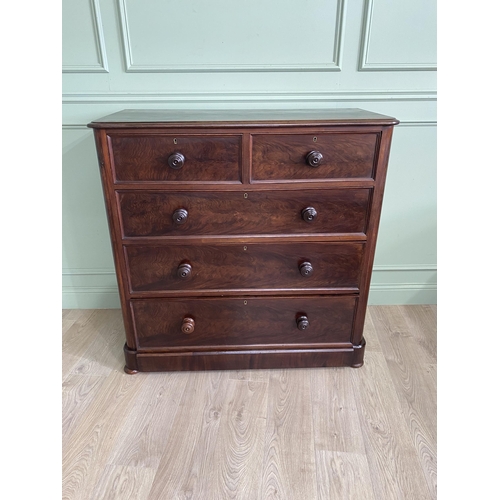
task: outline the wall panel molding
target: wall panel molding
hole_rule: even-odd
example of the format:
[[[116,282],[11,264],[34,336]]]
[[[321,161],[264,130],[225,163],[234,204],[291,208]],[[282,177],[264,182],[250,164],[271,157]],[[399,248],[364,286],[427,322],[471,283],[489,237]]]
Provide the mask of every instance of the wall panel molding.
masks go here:
[[[63,277],[66,276],[90,276],[88,275],[97,276],[106,276],[111,275],[115,276],[115,268],[100,269],[102,268],[97,269],[93,268],[63,268],[62,273]]]
[[[407,284],[403,283],[397,285],[393,284],[383,285],[372,285],[370,288],[368,306],[377,305],[400,305],[433,304],[437,304],[437,286],[425,284]]]
[[[86,124],[70,123],[63,123],[62,125],[62,129],[65,130],[89,130],[89,129]]]
[[[373,265],[373,272],[378,272],[395,271],[399,272],[404,271],[404,272],[411,271],[437,271],[437,265],[433,264],[414,264],[410,265]]]
[[[365,4],[362,28],[361,43],[358,71],[437,71],[437,65],[429,63],[372,63],[368,62],[368,52],[370,43],[370,39],[372,35],[372,24],[374,4],[375,0],[365,0]]]
[[[192,92],[186,93],[170,92],[166,93],[152,92],[143,92],[67,93],[63,94],[63,104],[149,103],[167,103],[171,102],[182,103],[213,103],[264,102],[295,102],[299,101],[310,102],[316,101],[320,102],[381,101],[437,101],[437,92],[430,90],[412,90],[372,91],[358,90],[360,91],[328,91],[290,92],[286,91],[276,92],[257,91],[253,92]]]
[[[437,120],[431,121],[433,120],[412,121],[406,121],[402,120],[398,126],[409,127],[424,127],[431,126],[429,127],[437,126]]]
[[[97,49],[98,59],[98,63],[94,65],[63,65],[62,70],[63,73],[108,73],[109,71],[104,39],[104,33],[99,0],[89,0],[92,14],[93,29],[94,35],[94,39]]]
[[[139,73],[199,73],[208,72],[212,73],[233,72],[280,72],[341,71],[346,15],[345,0],[338,0],[333,45],[332,61],[318,64],[254,64],[250,65],[234,64],[183,64],[161,65],[141,65],[134,62],[128,12],[125,0],[118,0],[119,14],[119,21],[122,35],[123,51],[125,59],[126,72]]]

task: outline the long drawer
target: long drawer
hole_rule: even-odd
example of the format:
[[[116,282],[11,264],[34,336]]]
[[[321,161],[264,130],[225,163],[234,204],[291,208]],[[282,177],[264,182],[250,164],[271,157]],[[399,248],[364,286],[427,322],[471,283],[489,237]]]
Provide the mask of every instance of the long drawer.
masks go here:
[[[201,348],[218,348],[236,346],[240,349],[262,348],[270,349],[319,344],[348,344],[351,339],[352,327],[357,300],[356,296],[316,296],[310,297],[270,298],[260,297],[185,299],[148,299],[131,301],[138,350],[150,349],[167,350],[177,349],[194,350]]]
[[[210,235],[238,235],[348,233],[365,233],[372,189],[339,189],[322,190],[256,191],[173,192],[165,191],[121,191],[117,193],[123,233],[124,237]]]
[[[363,243],[302,243],[263,243],[244,243],[143,246],[136,245],[125,247],[129,271],[131,292],[164,291],[256,290],[260,289],[279,290],[320,288],[324,289],[347,288],[358,292],[361,264],[365,247]]]

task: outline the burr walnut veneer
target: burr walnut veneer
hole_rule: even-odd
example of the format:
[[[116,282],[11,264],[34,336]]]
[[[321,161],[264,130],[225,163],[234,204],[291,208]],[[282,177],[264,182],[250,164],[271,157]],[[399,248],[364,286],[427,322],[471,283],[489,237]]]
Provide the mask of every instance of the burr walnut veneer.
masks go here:
[[[127,372],[148,371],[339,366],[362,366],[365,345],[363,329],[391,139],[397,119],[357,109],[322,111],[208,111],[126,110],[89,123],[94,129],[126,333],[125,356]]]

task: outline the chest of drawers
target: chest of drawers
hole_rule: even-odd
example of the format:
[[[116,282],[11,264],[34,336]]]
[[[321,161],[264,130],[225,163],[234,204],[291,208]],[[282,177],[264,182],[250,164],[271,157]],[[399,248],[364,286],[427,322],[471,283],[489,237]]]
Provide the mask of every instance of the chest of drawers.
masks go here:
[[[357,109],[319,111],[208,111],[126,110],[89,123],[95,136],[126,335],[125,351],[125,372],[182,370],[362,366],[365,344],[363,329],[392,133],[397,119]]]

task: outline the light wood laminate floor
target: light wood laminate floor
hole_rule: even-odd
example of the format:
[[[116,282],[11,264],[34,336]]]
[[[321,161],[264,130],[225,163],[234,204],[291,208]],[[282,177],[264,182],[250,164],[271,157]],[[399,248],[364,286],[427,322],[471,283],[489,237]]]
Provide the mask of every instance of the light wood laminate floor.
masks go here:
[[[436,499],[436,305],[416,306],[370,306],[364,331],[367,342],[364,367],[358,369],[341,368],[124,374],[123,354],[124,335],[120,310],[63,310],[63,401],[62,418],[63,440],[63,500],[176,500],[276,499],[289,500],[405,500]]]

